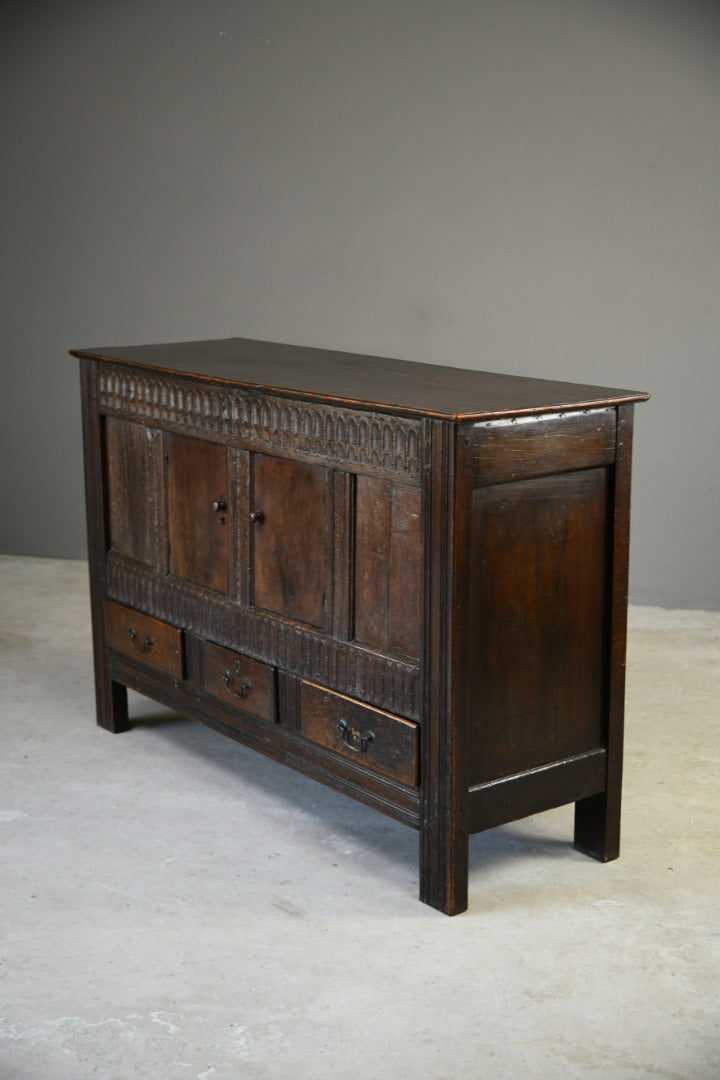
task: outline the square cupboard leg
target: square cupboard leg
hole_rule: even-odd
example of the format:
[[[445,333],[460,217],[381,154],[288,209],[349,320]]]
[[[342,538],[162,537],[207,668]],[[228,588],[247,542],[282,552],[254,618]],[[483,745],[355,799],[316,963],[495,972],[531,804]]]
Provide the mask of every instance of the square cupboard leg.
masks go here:
[[[121,733],[130,729],[131,725],[128,717],[127,688],[123,685],[112,680],[103,672],[98,676],[97,693],[97,724],[112,733]]]
[[[420,900],[449,916],[463,913],[468,907],[468,871],[469,837],[465,830],[450,830],[446,833],[431,826],[421,826],[420,835]]]
[[[611,861],[619,857],[620,835],[620,792],[615,793],[606,791],[578,801],[575,805],[575,820],[574,845],[576,849],[603,862]]]

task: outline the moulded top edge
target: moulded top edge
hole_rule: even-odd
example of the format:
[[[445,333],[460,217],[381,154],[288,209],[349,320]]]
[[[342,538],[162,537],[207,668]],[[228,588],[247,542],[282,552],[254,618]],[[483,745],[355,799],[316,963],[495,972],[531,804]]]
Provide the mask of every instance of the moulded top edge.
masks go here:
[[[507,416],[600,407],[648,400],[648,393],[417,362],[245,339],[234,338],[209,341],[70,350],[73,356],[233,386],[342,405],[459,422],[499,418]]]

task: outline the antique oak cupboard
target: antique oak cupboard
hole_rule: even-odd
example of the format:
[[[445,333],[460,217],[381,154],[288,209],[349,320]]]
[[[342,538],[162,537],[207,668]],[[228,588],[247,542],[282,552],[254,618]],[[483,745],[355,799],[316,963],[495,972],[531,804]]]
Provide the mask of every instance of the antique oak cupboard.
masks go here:
[[[467,908],[468,834],[566,803],[575,802],[575,846],[600,860],[614,859],[619,849],[632,413],[645,394],[236,339],[72,352],[81,361],[88,526],[98,723],[114,733],[128,729],[128,686],[420,830],[420,898],[450,915]]]

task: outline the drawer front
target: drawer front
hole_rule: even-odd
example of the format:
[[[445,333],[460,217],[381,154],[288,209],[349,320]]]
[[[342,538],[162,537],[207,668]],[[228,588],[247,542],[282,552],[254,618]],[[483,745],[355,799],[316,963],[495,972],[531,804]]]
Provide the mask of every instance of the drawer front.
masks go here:
[[[363,704],[346,696],[304,680],[301,685],[301,732],[306,738],[341,755],[357,764],[410,786],[418,786],[418,727],[415,723]]]
[[[205,643],[203,647],[202,686],[207,693],[247,714],[270,723],[277,722],[277,702],[276,673],[274,668],[212,643]]]
[[[179,679],[183,678],[183,664],[182,631],[155,618],[126,607],[114,601],[105,602],[105,621],[107,642],[114,649],[126,656]]]

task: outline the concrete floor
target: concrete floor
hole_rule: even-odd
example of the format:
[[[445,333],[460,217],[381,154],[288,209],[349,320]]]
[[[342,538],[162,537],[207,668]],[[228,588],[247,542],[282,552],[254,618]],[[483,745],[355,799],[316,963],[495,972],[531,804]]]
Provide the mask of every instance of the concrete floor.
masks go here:
[[[287,1080],[400,1080],[404,1078],[516,1080],[717,1080],[720,1074],[720,877],[717,834],[720,788],[720,614],[632,608],[628,664],[627,738],[623,851],[619,861],[604,866],[573,852],[571,806],[477,836],[471,840],[470,911],[452,920],[417,902],[417,834],[194,723],[133,698],[133,715],[149,718],[124,736],[113,736],[95,727],[85,563],[0,557],[0,833],[3,838],[0,883],[0,1077],[4,1080]]]

